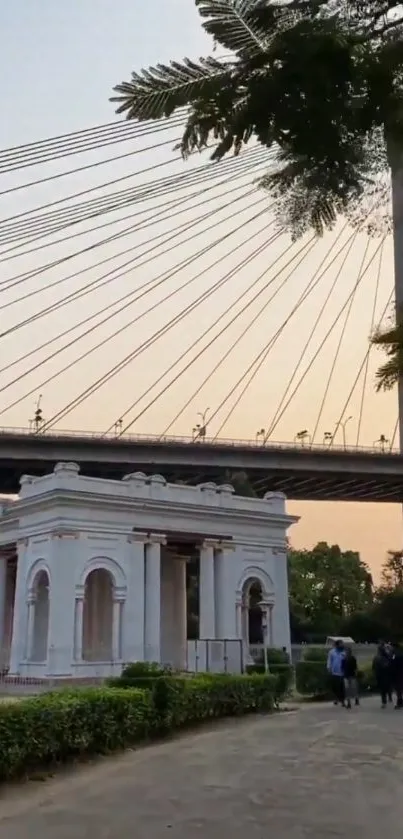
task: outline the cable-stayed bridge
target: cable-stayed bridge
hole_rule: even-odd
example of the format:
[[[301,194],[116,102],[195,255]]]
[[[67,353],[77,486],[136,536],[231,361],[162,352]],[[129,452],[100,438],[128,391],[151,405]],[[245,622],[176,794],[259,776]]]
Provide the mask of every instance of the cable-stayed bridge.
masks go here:
[[[194,483],[214,482],[220,484],[230,481],[234,473],[245,472],[257,492],[282,491],[291,499],[307,500],[363,501],[403,502],[403,455],[397,452],[360,448],[298,447],[293,443],[262,444],[257,441],[228,440],[198,441],[184,438],[118,437],[76,432],[33,434],[23,429],[0,431],[0,492],[18,492],[20,474],[46,474],[59,461],[73,461],[79,463],[83,472],[98,477],[118,479],[131,472],[162,473],[167,480]]]
[[[267,194],[256,186],[256,180],[277,166],[276,154],[253,144],[239,156],[213,164],[202,154],[185,163],[172,150],[181,133],[183,114],[169,119],[141,124],[116,122],[0,152],[0,330],[0,421],[11,428],[0,432],[0,492],[16,492],[20,473],[43,473],[59,460],[76,460],[85,472],[118,478],[130,471],[160,472],[170,480],[224,482],[232,472],[244,470],[259,493],[277,489],[296,499],[403,501],[403,459],[398,452],[399,420],[395,394],[375,394],[375,372],[383,359],[370,344],[370,336],[393,312],[394,299],[403,288],[403,250],[394,267],[389,205],[363,205],[360,218],[345,220],[322,239],[309,235],[295,242],[278,226]],[[95,416],[98,432],[64,433],[63,424],[90,428]],[[21,431],[31,418],[36,433]],[[395,243],[403,240],[403,234],[395,226]],[[309,444],[280,443],[295,438]]]

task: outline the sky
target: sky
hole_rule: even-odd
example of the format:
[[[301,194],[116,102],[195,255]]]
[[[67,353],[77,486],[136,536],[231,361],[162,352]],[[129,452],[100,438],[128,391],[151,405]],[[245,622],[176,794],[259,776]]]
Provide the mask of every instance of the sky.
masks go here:
[[[284,410],[271,435],[272,440],[290,441],[305,427],[319,444],[326,431],[333,431],[340,417],[352,417],[346,426],[347,443],[373,446],[382,434],[393,440],[396,421],[396,395],[375,395],[374,378],[380,355],[372,352],[367,368],[365,358],[373,318],[384,321],[390,311],[390,295],[393,284],[392,243],[357,235],[348,246],[351,230],[341,226],[318,242],[291,242],[288,236],[278,235],[269,199],[253,183],[268,166],[257,165],[236,181],[234,169],[216,171],[221,185],[187,203],[191,190],[155,197],[135,202],[136,226],[126,238],[98,247],[100,237],[126,228],[125,211],[112,215],[115,226],[100,232],[90,222],[44,240],[44,249],[0,247],[0,283],[6,284],[0,315],[0,425],[27,427],[40,392],[45,418],[53,416],[103,373],[160,329],[205,290],[207,298],[156,343],[59,422],[59,428],[105,431],[122,415],[133,433],[188,435],[208,406],[212,433],[236,439],[253,439],[260,428],[268,429],[316,322],[315,335],[300,372],[309,367],[294,395],[299,376],[289,386]],[[191,0],[150,0],[146,3],[73,0],[66,4],[53,0],[15,0],[0,7],[0,67],[4,84],[0,130],[0,150],[115,121],[110,97],[113,85],[129,78],[131,71],[187,56],[194,59],[213,51]],[[141,188],[159,178],[197,172],[209,158],[200,154],[185,164],[172,149],[181,127],[167,132],[44,165],[0,175],[0,233],[10,229],[5,220],[31,212],[49,202],[75,203],[74,194],[92,188],[89,197],[108,195],[115,187],[102,184],[124,178],[119,187]],[[387,549],[401,547],[401,510],[395,505],[305,503],[289,501],[289,511],[302,517],[291,533],[292,544],[308,547],[320,540],[339,543],[342,548],[359,550],[377,576]],[[163,382],[166,365],[173,362],[227,309],[241,316],[137,419],[147,400],[142,396],[159,376]],[[74,331],[68,347],[56,336],[100,311],[165,272],[173,274],[135,306],[118,311],[112,322],[123,331],[112,340],[110,320],[82,341]],[[17,329],[20,323],[101,275],[94,262],[109,259],[108,266],[121,266],[124,247],[152,254],[132,262],[124,276],[44,317]],[[286,321],[286,326],[242,397],[242,387],[230,392],[268,341]],[[329,268],[300,312],[298,297],[324,265]],[[161,216],[165,201],[175,201],[182,214]],[[163,242],[183,224],[183,235],[168,250]],[[102,165],[63,177],[54,177],[89,163]],[[198,384],[218,362],[220,367],[197,394]],[[253,315],[255,322],[231,352],[231,341],[236,342]],[[58,356],[49,359],[50,348],[36,349],[52,340]],[[23,184],[52,176],[52,180],[24,189]],[[231,276],[212,294],[209,290],[227,274]],[[240,311],[245,300],[250,302],[247,316]],[[59,376],[60,367],[71,362],[70,369]],[[349,301],[361,270],[362,281]],[[337,257],[337,239],[346,249]],[[127,155],[104,165],[104,160],[118,155]],[[260,294],[254,302],[251,280]],[[85,246],[96,249],[74,257]],[[37,270],[34,278],[15,279]],[[196,222],[202,212],[212,218]],[[345,306],[334,329],[333,320]],[[155,207],[163,207],[155,222]],[[55,282],[72,274],[61,286]],[[200,253],[207,245],[215,250]]]

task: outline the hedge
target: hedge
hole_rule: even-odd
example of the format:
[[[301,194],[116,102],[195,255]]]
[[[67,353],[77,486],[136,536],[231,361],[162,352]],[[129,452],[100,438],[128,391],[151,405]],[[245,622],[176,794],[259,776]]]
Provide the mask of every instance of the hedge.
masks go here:
[[[331,688],[329,675],[324,661],[312,660],[305,660],[297,663],[295,670],[296,674],[296,688],[299,694],[318,699],[326,699],[331,698]],[[376,684],[372,669],[372,663],[366,663],[363,665],[359,666],[358,676],[360,693],[370,693],[376,691]]]
[[[277,688],[276,676],[225,676],[185,678],[163,676],[152,679],[152,690],[140,690],[136,688],[94,688],[59,692],[14,703],[5,703],[0,706],[0,781],[8,780],[73,759],[135,746],[143,741],[208,719],[273,710]]]
[[[288,664],[277,664],[271,663],[269,666],[269,674],[277,677],[276,701],[280,701],[289,695],[293,684],[294,676],[294,668]],[[259,674],[261,675],[265,673],[265,664],[258,664],[248,665],[246,670],[249,675],[254,674]]]

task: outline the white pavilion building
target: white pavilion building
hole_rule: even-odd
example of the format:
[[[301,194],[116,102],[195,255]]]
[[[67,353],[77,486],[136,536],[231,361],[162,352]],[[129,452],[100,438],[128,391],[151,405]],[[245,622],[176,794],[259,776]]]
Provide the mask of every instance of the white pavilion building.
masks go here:
[[[0,670],[13,676],[44,678],[100,677],[120,672],[124,662],[149,660],[166,663],[178,669],[241,669],[249,650],[249,611],[251,590],[262,618],[268,646],[290,648],[286,545],[287,530],[297,519],[286,514],[284,495],[270,492],[262,499],[237,496],[230,485],[201,484],[194,487],[168,483],[161,475],[129,474],[119,482],[82,476],[76,463],[58,463],[51,474],[40,477],[22,476],[19,498],[0,504]],[[187,571],[190,559],[198,569],[198,641],[187,641]]]

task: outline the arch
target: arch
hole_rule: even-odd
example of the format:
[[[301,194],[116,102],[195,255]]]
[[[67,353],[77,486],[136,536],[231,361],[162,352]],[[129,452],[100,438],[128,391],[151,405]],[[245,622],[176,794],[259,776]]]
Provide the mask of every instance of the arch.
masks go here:
[[[113,620],[115,579],[110,569],[98,561],[92,568],[88,569],[84,579],[84,595],[82,641],[82,658],[86,661],[113,661]]]
[[[254,582],[259,582],[262,588],[263,600],[272,601],[275,595],[275,589],[273,581],[269,574],[263,569],[257,566],[248,566],[243,572],[237,586],[237,591],[238,599],[241,600],[247,584],[251,585]]]
[[[86,563],[81,573],[77,584],[81,587],[85,586],[88,576],[95,570],[104,570],[108,572],[112,578],[114,587],[123,589],[126,588],[126,576],[122,568],[116,560],[106,556],[101,556],[93,558]]]
[[[29,569],[26,582],[27,588],[27,595],[34,591],[35,581],[39,572],[43,571],[47,574],[49,588],[51,581],[51,576],[49,567],[46,560],[44,558],[40,558],[33,563]]]
[[[274,587],[273,582],[269,574],[261,568],[256,566],[249,566],[244,571],[238,585],[237,598],[241,608],[241,626],[242,638],[247,645],[259,645],[264,643],[266,630],[269,643],[271,643],[271,611],[274,601]],[[268,618],[270,623],[268,627]]]
[[[49,609],[49,598],[50,580],[47,568],[38,566],[32,581],[32,585],[30,591],[30,598],[29,609],[33,609],[32,632],[32,636],[28,639],[29,643],[29,661],[37,663],[41,663],[47,661],[48,649]]]

